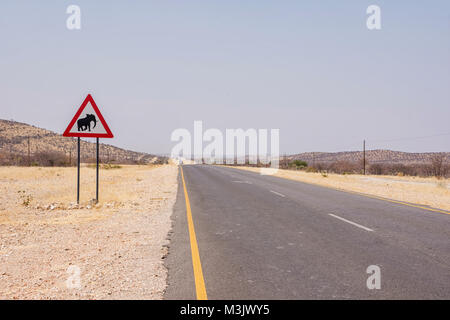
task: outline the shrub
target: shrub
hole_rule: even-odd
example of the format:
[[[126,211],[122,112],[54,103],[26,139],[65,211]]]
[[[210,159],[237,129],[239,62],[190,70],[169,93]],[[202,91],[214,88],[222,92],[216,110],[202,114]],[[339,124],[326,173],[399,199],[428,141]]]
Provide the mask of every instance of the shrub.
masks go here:
[[[373,164],[369,166],[368,171],[369,174],[378,175],[382,175],[383,173],[383,166],[380,164]]]
[[[431,158],[431,167],[432,175],[439,178],[440,177],[442,177],[446,175],[446,170],[447,168],[444,162],[444,154],[440,153],[436,154]]]
[[[300,160],[295,160],[289,163],[290,168],[291,167],[296,167],[296,169],[302,169],[307,167],[308,166],[307,162]]]
[[[107,170],[110,169],[118,169],[122,168],[122,166],[115,164],[111,164],[110,163],[103,165],[102,168]]]
[[[329,170],[335,173],[342,174],[361,172],[361,167],[355,162],[346,161],[342,160],[344,161],[337,161],[331,164],[329,168]]]
[[[306,173],[307,172],[317,173],[318,171],[318,169],[314,167],[307,167],[306,169]]]
[[[39,152],[33,155],[30,159],[30,165],[37,166],[68,166],[70,165],[68,157],[64,153],[55,151],[45,151],[43,152]],[[23,157],[18,164],[23,165],[28,165],[28,159]]]
[[[99,164],[99,167],[102,169],[108,170],[111,169],[118,169],[122,168],[122,166],[115,164],[108,163],[106,164]],[[90,168],[95,169],[97,167],[96,163],[92,164],[88,164],[87,167]]]

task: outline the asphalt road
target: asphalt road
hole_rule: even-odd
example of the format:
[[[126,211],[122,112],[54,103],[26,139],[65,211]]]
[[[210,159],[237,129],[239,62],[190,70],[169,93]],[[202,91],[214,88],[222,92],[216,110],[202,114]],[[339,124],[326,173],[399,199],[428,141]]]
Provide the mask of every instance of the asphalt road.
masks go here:
[[[227,167],[200,165],[184,165],[183,169],[187,192],[189,196],[205,287],[209,299],[450,299],[450,215],[344,192],[322,187]],[[196,299],[196,291],[184,192],[180,174],[179,192],[173,216],[174,222],[166,265],[169,271],[165,299]],[[366,283],[369,275],[366,271],[371,264],[380,267],[381,288],[369,290]]]

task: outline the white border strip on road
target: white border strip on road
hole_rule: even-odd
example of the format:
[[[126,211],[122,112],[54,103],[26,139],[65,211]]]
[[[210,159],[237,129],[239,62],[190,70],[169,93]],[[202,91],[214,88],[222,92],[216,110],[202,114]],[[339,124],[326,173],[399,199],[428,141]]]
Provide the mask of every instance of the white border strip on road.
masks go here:
[[[328,214],[331,216],[336,218],[353,225],[363,229],[370,232],[373,232],[374,230],[361,225],[356,223],[343,218],[333,214]]]
[[[270,192],[282,197],[284,197],[286,196],[282,194],[272,190],[270,190]]]

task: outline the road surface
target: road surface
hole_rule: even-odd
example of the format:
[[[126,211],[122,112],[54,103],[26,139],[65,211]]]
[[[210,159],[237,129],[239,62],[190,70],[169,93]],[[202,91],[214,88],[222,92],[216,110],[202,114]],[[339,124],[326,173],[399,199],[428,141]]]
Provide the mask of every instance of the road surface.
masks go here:
[[[169,271],[165,299],[197,299],[202,280],[208,299],[450,299],[450,215],[431,211],[304,183],[232,168],[203,165],[186,165],[182,167],[190,206],[195,238],[190,233],[186,202],[181,173],[177,200],[172,218],[174,223],[166,265]],[[381,289],[367,289],[367,279],[373,274],[365,272],[370,265],[379,266]],[[193,239],[197,245],[199,254],[197,258],[201,271],[200,277],[192,255],[191,246]]]

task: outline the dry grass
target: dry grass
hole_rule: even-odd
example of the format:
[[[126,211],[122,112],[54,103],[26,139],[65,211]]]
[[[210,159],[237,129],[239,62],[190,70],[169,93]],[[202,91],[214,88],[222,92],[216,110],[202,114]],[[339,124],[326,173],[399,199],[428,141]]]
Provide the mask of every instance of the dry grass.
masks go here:
[[[52,204],[65,208],[76,202],[77,168],[45,167],[0,167],[0,187],[2,191],[0,195],[0,211],[13,209],[17,212],[24,212],[28,209],[44,208]],[[139,166],[130,165],[110,170],[100,170],[100,199],[99,208],[108,203],[128,204],[140,200],[139,183],[149,170],[157,168],[158,166],[143,165]],[[82,166],[80,177],[80,202],[82,206],[88,205],[95,196],[96,167]],[[28,205],[23,205],[24,199],[29,199]]]
[[[343,190],[358,192],[401,201],[419,204],[450,211],[450,179],[422,178],[416,177],[381,176],[365,175],[344,175],[332,174],[310,173],[302,171],[283,170],[279,169],[274,175],[280,177]],[[260,168],[248,167],[234,167],[255,172],[260,172]]]
[[[170,218],[177,191],[177,167],[173,165],[130,166],[100,171],[100,203],[94,206],[90,200],[95,197],[95,170],[84,166],[81,171],[81,207],[76,207],[76,168],[38,168],[0,167],[0,299],[161,299],[165,288],[167,272],[163,265],[163,258],[166,253],[167,235],[171,225]],[[71,289],[64,284],[68,277],[67,268],[76,264],[81,270],[81,288]]]

